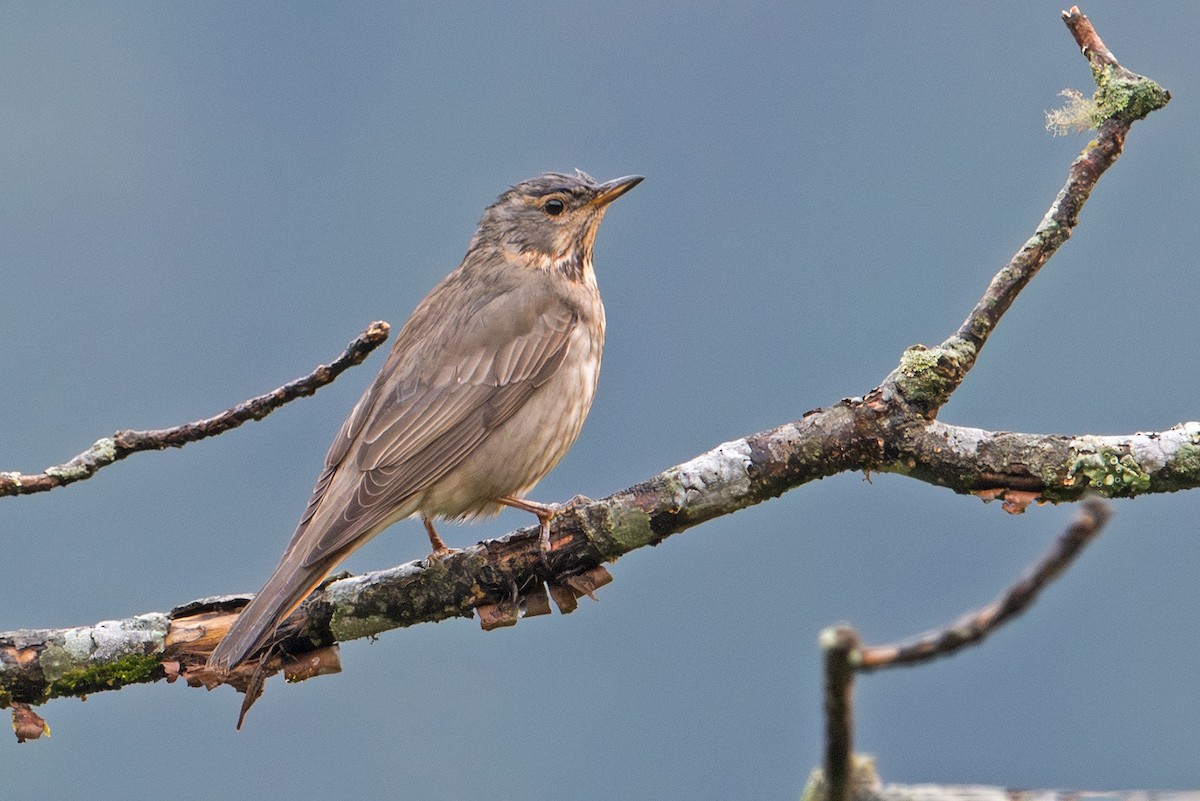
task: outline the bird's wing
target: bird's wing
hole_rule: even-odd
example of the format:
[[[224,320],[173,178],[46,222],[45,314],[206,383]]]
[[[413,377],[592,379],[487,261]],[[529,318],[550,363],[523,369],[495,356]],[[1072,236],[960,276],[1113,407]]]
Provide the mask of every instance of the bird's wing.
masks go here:
[[[353,412],[334,443],[302,524],[317,526],[303,533],[306,566],[350,545],[354,539],[382,523],[408,499],[450,471],[528,400],[529,396],[559,370],[568,353],[571,335],[579,316],[563,301],[544,298],[536,305],[518,292],[505,292],[469,317],[449,342],[434,342],[429,348],[397,346],[376,381]]]

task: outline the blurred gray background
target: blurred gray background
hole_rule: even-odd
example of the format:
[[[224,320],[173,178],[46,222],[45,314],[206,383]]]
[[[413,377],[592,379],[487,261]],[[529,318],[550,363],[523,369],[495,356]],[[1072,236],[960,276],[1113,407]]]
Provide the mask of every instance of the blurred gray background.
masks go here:
[[[610,330],[598,398],[580,442],[533,496],[548,501],[614,492],[714,446],[874,387],[909,344],[942,340],[1044,213],[1087,135],[1052,139],[1042,121],[1065,86],[1091,91],[1090,73],[1059,17],[1060,4],[606,3],[586,7],[516,2],[481,4],[5,4],[0,27],[0,470],[40,471],[120,428],[163,427],[205,416],[310,371],[375,318],[397,325],[462,255],[481,212],[508,184],[550,169],[648,177],[608,214],[595,254]],[[877,643],[935,628],[997,595],[1070,520],[1071,508],[1036,508],[1021,516],[900,477],[840,475],[622,558],[597,603],[488,634],[462,619],[345,645],[342,674],[289,687],[275,678],[240,734],[232,730],[241,696],[160,683],[43,706],[53,739],[19,747],[0,738],[1,783],[49,798],[280,797],[295,787],[407,798],[795,798],[821,753],[818,630],[848,620]],[[1123,502],[1105,535],[1033,611],[980,648],[920,669],[866,677],[859,684],[858,747],[877,755],[884,780],[1094,788],[1200,786],[1200,634],[1197,621],[1200,492]],[[1194,56],[1200,5],[1091,2],[1084,7],[1119,58],[1172,90],[1171,106],[1134,128],[1125,156],[1101,182],[1074,237],[1019,299],[941,419],[995,430],[1123,434],[1200,418],[1196,278],[1200,64]],[[0,629],[91,623],[260,586],[288,539],[334,432],[383,359],[379,353],[322,392],[230,434],[174,452],[138,455],[84,483],[38,497],[0,499]],[[422,557],[428,548],[418,522],[401,523],[349,560],[357,572]],[[443,530],[459,546],[530,523],[509,511],[489,524]]]

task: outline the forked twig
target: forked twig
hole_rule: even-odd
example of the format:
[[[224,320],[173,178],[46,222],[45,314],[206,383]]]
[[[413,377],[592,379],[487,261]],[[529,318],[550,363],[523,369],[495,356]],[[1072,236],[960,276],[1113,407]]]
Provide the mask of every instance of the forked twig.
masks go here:
[[[1080,512],[1051,548],[1027,574],[993,602],[942,629],[905,643],[876,646],[863,646],[856,632],[848,626],[829,628],[822,632],[819,642],[825,653],[826,756],[824,772],[829,801],[849,801],[853,747],[853,682],[855,673],[916,664],[952,654],[967,646],[978,643],[1029,608],[1045,586],[1058,577],[1099,533],[1111,516],[1111,505],[1097,498],[1087,498],[1082,502]]]

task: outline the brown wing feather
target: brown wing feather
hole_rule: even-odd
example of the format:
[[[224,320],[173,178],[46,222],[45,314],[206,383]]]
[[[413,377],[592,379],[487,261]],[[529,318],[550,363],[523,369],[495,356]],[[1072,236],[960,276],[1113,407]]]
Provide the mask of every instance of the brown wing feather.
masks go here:
[[[531,394],[557,371],[568,354],[570,335],[579,320],[569,307],[552,297],[531,312],[529,300],[510,292],[495,299],[474,316],[458,342],[459,358],[435,371],[416,371],[403,364],[388,364],[350,418],[329,455],[340,461],[330,469],[343,475],[333,475],[310,504],[310,525],[320,506],[339,513],[334,517],[320,516],[322,532],[305,531],[305,567],[349,546],[354,540],[384,522],[408,500],[453,469],[491,433],[524,404]]]

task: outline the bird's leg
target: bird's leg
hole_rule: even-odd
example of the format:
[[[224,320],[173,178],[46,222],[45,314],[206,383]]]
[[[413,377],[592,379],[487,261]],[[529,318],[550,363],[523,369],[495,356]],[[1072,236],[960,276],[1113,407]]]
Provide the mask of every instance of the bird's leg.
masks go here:
[[[544,504],[525,499],[507,496],[497,499],[502,504],[531,513],[537,516],[539,523],[539,549],[544,554],[550,551],[550,522],[558,513],[560,508],[556,505]]]
[[[432,550],[430,556],[431,558],[438,559],[442,558],[458,551],[455,549],[449,548],[440,537],[436,531],[430,518],[422,515],[421,519],[427,532],[431,545]]]

